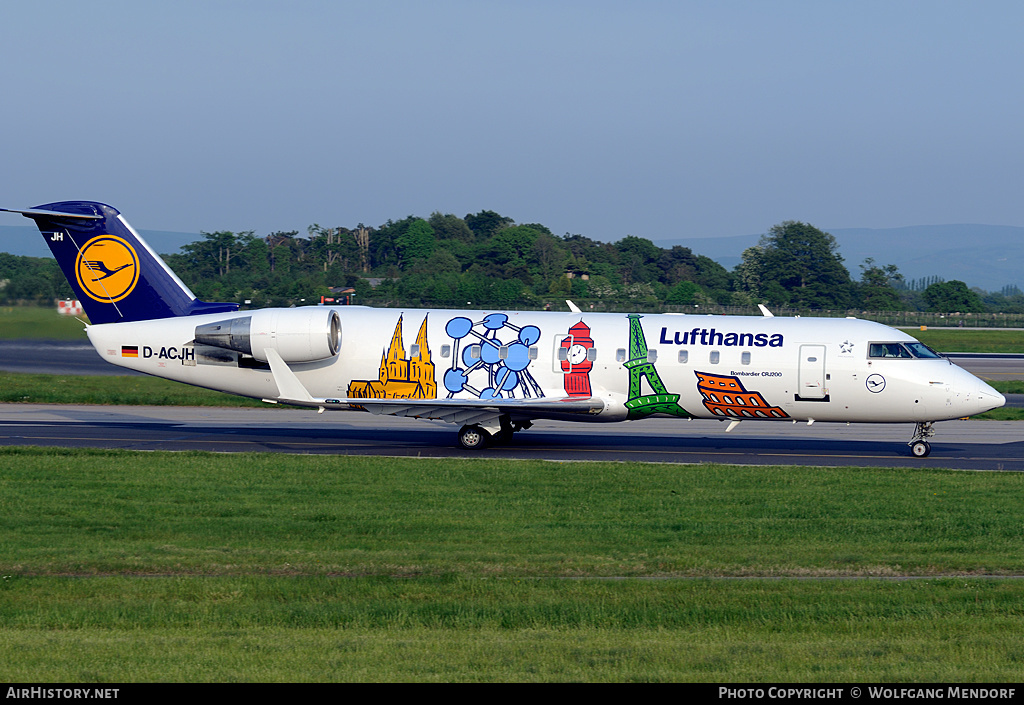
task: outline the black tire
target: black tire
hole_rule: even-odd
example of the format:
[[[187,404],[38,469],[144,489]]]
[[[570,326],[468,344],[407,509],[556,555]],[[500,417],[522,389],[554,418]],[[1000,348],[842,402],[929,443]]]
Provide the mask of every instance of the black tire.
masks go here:
[[[480,450],[486,447],[490,439],[490,434],[479,426],[475,425],[467,425],[461,429],[458,436],[460,445],[467,450]]]
[[[929,443],[922,440],[914,442],[911,446],[912,454],[916,457],[922,458],[927,457],[930,453],[931,448]]]

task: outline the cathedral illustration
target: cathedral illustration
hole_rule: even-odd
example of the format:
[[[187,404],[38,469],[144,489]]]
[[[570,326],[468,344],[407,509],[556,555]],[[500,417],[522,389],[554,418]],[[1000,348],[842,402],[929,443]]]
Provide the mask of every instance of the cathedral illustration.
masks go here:
[[[425,315],[410,354],[407,358],[403,342],[402,323],[402,315],[397,322],[389,347],[382,355],[378,380],[353,380],[348,387],[347,397],[354,398],[395,399],[433,399],[437,397],[434,366],[432,361],[427,339],[427,319]]]

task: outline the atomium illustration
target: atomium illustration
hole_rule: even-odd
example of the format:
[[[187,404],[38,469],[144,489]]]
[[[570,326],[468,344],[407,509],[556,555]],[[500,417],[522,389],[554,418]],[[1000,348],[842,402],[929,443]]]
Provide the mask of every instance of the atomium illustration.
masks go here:
[[[452,367],[444,373],[444,384],[450,399],[458,392],[466,391],[481,399],[502,398],[528,398],[544,396],[539,385],[527,369],[530,363],[530,347],[540,339],[541,329],[533,325],[518,327],[509,323],[507,314],[493,313],[476,322],[466,317],[457,317],[448,321],[445,330],[454,342]]]

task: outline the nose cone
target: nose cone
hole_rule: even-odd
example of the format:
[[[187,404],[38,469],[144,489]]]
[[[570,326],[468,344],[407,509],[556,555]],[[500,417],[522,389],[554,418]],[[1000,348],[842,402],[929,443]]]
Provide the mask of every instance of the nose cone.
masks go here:
[[[1004,406],[1006,400],[1004,396],[982,380],[978,380],[979,385],[975,392],[971,394],[967,404],[972,408],[971,415],[981,413]]]

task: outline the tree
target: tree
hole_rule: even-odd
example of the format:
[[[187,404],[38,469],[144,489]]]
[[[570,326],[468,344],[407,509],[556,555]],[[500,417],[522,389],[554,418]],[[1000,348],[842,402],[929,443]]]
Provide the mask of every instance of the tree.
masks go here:
[[[439,241],[450,240],[457,240],[463,242],[472,242],[474,238],[474,234],[463,219],[451,214],[445,214],[435,211],[428,220],[429,225],[434,229],[435,235]]]
[[[659,280],[669,285],[684,281],[694,281],[697,275],[698,264],[697,259],[689,248],[676,245],[667,250],[661,248],[657,264],[660,271]]]
[[[294,231],[277,231],[269,234],[265,239],[268,254],[270,270],[272,272],[279,272],[278,266],[280,261],[282,273],[286,274],[292,260],[291,253],[294,239],[299,232]],[[320,226],[311,226],[317,228]]]
[[[389,220],[383,225],[376,229],[371,231],[369,243],[370,257],[370,264],[372,269],[385,268],[399,265],[400,257],[397,245],[398,241],[406,232],[413,222],[419,219],[411,215],[397,222]]]
[[[704,255],[697,255],[696,260],[696,275],[694,281],[698,284],[707,292],[713,292],[716,300],[725,301],[729,299],[732,286],[732,280],[728,271],[716,261]]]
[[[754,246],[744,250],[741,256],[741,261],[734,269],[734,276],[737,289],[748,294],[753,300],[757,301],[761,299],[763,286],[762,277],[764,269],[764,249],[759,246]]]
[[[901,300],[895,285],[904,278],[898,272],[896,266],[891,264],[881,267],[875,265],[873,258],[867,258],[860,266],[862,271],[861,280],[857,288],[859,304],[864,309],[872,311],[892,311],[901,309]]]
[[[638,282],[646,282],[658,279],[658,264],[662,257],[663,251],[647,239],[629,235],[614,244],[619,253],[619,271],[625,283]]]
[[[701,287],[690,281],[681,281],[673,288],[665,299],[665,303],[677,305],[681,305],[692,304],[701,292]]]
[[[822,309],[846,308],[851,300],[852,281],[838,251],[838,243],[833,236],[805,223],[794,221],[787,221],[773,227],[760,241],[760,266],[755,278],[759,280],[762,293],[780,298],[780,291],[771,286],[773,282],[784,291],[787,301],[778,301],[796,307]]]
[[[404,232],[395,238],[395,244],[398,251],[401,266],[409,268],[427,260],[433,252],[436,244],[436,240],[433,229],[428,222],[422,219],[415,219]]]
[[[467,214],[464,219],[465,223],[474,234],[478,240],[486,240],[494,236],[499,230],[513,225],[514,220],[500,215],[494,211],[486,210],[475,214]]]
[[[204,239],[181,246],[182,254],[176,258],[176,263],[182,265],[194,275],[204,279],[222,279],[230,275],[233,269],[245,269],[250,259],[249,247],[256,239],[252,230],[236,233],[229,231],[219,231],[214,233],[200,232]]]
[[[314,260],[319,263],[322,271],[327,272],[334,266],[343,271],[353,271],[361,268],[362,256],[356,234],[346,228],[323,228],[316,223],[307,228],[310,238],[309,250]]]
[[[542,231],[535,240],[532,254],[537,266],[537,270],[543,280],[549,284],[558,279],[565,279],[566,266],[570,255],[557,239],[548,233]]]
[[[968,288],[964,282],[956,280],[932,284],[923,292],[923,297],[930,310],[938,312],[949,312],[976,313],[985,311],[984,305],[978,294]]]
[[[482,253],[485,260],[491,265],[487,270],[506,279],[517,278],[527,285],[533,281],[529,270],[535,245],[540,233],[528,226],[511,226],[502,229],[490,239]]]

